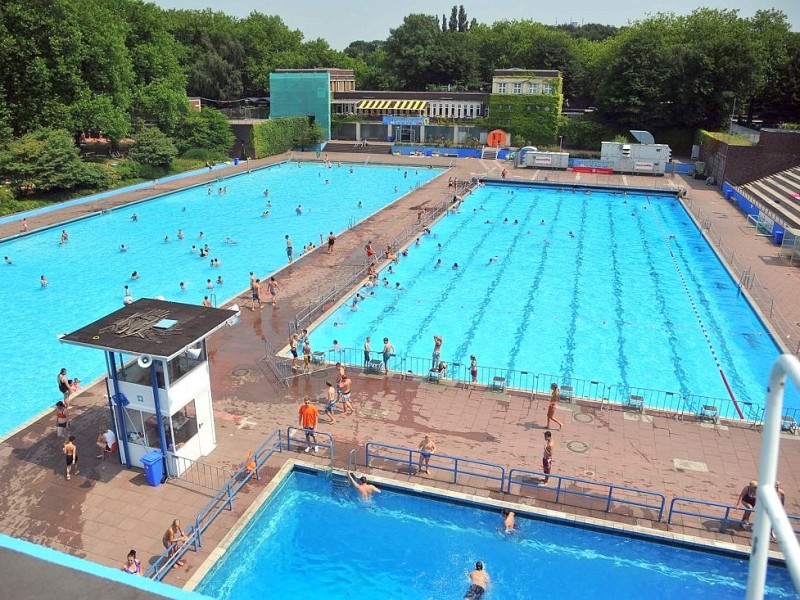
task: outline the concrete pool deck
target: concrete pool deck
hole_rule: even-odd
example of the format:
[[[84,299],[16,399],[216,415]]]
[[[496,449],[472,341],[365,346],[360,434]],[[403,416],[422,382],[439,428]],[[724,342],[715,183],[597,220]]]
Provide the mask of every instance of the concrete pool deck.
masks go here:
[[[113,567],[121,565],[129,549],[136,548],[145,567],[162,551],[161,536],[173,518],[180,518],[186,526],[213,495],[214,491],[180,481],[153,488],[146,485],[142,471],[95,459],[96,428],[109,422],[104,386],[94,386],[77,397],[71,417],[79,449],[81,474],[66,482],[63,477],[63,458],[54,431],[50,414],[0,443],[0,531]],[[447,178],[468,179],[472,172],[498,177],[506,163],[473,159],[424,159],[374,154],[371,161],[421,167],[454,165],[451,170],[337,238],[335,255],[314,252],[282,270],[277,276],[282,288],[277,309],[243,310],[240,325],[215,333],[209,344],[218,446],[203,462],[233,470],[273,431],[296,425],[298,401],[306,394],[320,399],[329,370],[295,379],[288,388],[278,384],[264,359],[266,339],[276,348],[284,345],[289,321],[318,291],[342,277],[363,255],[363,246],[369,238],[377,249],[416,222],[419,207],[438,203],[448,195]],[[554,473],[685,497],[734,504],[743,484],[756,476],[761,433],[736,423],[718,427],[662,415],[603,410],[594,405],[564,404],[559,412],[565,431],[554,433],[556,444]],[[432,432],[441,453],[538,471],[541,464],[546,400],[518,394],[466,389],[402,378],[398,372],[387,377],[356,372],[353,376],[353,399],[357,414],[327,426],[321,417],[319,430],[334,435],[338,468],[346,467],[349,449],[360,448],[358,463],[363,466],[363,446],[368,441],[415,448],[424,433]],[[737,259],[750,266],[785,318],[794,323],[800,320],[800,270],[780,264],[776,248],[747,229],[744,217],[715,190],[688,179],[593,175],[511,169],[511,177],[568,182],[691,188],[692,199],[736,253]],[[254,500],[287,458],[297,456],[294,450],[271,458],[260,482],[251,484],[235,499],[233,512],[224,512],[206,533],[201,553],[188,552],[185,567],[173,570],[165,581],[182,586]],[[622,509],[608,515],[587,504],[555,504],[547,491],[506,498],[541,507],[662,529],[668,527],[637,511]],[[800,514],[800,436],[783,435],[779,476],[787,493],[787,512]],[[750,534],[735,526],[723,535],[699,519],[685,519],[668,530],[743,545],[749,544]],[[500,497],[493,485],[473,488],[474,480],[454,487],[443,474],[423,478],[389,470],[379,474],[494,498]],[[29,227],[40,227],[99,210],[85,205],[80,212],[51,213],[29,223]],[[333,154],[332,160],[363,162],[364,155]],[[17,225],[0,227],[0,236],[16,235]],[[201,177],[174,183],[176,188],[205,181]],[[302,454],[302,458],[325,464],[327,457]],[[144,192],[133,192],[127,202],[141,201]]]

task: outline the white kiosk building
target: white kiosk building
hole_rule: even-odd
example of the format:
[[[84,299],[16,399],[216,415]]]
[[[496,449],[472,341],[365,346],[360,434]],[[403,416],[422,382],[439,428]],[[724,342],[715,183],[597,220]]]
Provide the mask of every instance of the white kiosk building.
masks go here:
[[[153,450],[161,450],[165,460],[164,471],[167,475],[178,476],[196,460],[210,453],[217,445],[205,338],[222,327],[235,322],[238,307],[228,310],[149,299],[141,299],[62,337],[62,342],[100,349],[105,352],[108,372],[106,382],[113,427],[118,437],[120,461],[128,466],[141,466],[140,459]]]

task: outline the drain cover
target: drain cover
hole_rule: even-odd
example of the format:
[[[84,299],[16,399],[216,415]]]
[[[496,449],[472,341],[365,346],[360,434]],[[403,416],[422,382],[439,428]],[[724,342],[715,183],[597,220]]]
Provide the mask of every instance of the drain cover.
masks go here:
[[[236,377],[243,377],[249,374],[249,369],[243,368],[237,368],[232,371],[232,375]]]
[[[592,415],[587,413],[574,413],[573,418],[577,421],[583,423],[589,423],[593,422],[596,418]]]
[[[568,450],[572,451],[572,452],[581,454],[587,452],[589,448],[588,444],[581,441],[573,440],[566,444]]]

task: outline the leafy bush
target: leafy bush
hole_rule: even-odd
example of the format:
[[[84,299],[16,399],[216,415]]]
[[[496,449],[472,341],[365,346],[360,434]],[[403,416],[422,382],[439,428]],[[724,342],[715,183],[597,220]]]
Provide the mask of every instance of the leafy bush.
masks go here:
[[[223,162],[227,157],[223,154],[216,151],[203,148],[190,148],[181,154],[181,158],[204,162]]]
[[[192,149],[203,149],[212,153],[212,158],[203,159],[208,160],[222,156],[226,156],[233,146],[235,138],[227,118],[217,110],[210,108],[203,108],[202,111],[189,111],[182,120],[178,128],[178,146],[180,151],[184,153]]]
[[[501,128],[509,132],[513,139],[520,140],[536,145],[541,144],[551,144],[557,141],[558,126],[560,118],[560,96],[551,94],[545,95],[522,95],[516,96],[501,94],[490,94],[488,102],[489,110],[489,116],[487,120],[488,126]]]
[[[562,119],[559,129],[559,135],[563,136],[564,140],[564,146],[573,149],[600,149],[602,141],[608,140],[614,133],[591,117],[580,117],[578,118],[568,118]]]
[[[254,148],[255,156],[261,158],[278,154],[289,151],[297,141],[308,135],[307,130],[311,128],[307,117],[285,117],[254,124],[252,142],[250,146]]]
[[[0,173],[10,180],[12,189],[16,195],[20,195],[23,189],[34,189],[37,193],[98,186],[107,176],[81,160],[71,135],[64,130],[42,128],[31,132],[9,142],[0,154]]]
[[[126,160],[121,160],[117,162],[116,166],[112,167],[117,176],[120,181],[136,180],[141,178],[141,166],[138,162],[128,159]]]
[[[167,167],[147,164],[141,164],[139,172],[141,178],[145,180],[153,180],[161,178],[167,175],[169,171]]]
[[[112,168],[102,164],[85,164],[86,178],[83,186],[98,189],[105,189],[111,186],[112,181],[112,177],[109,171]]]
[[[166,170],[177,155],[177,150],[172,140],[158,129],[152,127],[148,127],[141,130],[135,137],[136,141],[130,147],[129,157],[142,165],[149,165],[157,167],[162,167]],[[145,177],[149,179],[152,177]]]

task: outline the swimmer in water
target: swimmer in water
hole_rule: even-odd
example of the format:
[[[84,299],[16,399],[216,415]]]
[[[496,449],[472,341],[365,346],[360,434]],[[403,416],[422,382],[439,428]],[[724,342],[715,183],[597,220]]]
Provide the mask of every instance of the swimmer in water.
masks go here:
[[[457,262],[453,264],[452,269],[453,270],[458,270],[459,268],[459,266]]]
[[[505,533],[512,533],[515,529],[515,512],[503,508],[502,513],[503,517],[503,521]]]
[[[375,486],[369,483],[366,477],[364,476],[357,480],[351,471],[348,471],[348,476],[351,483],[358,491],[361,499],[365,501],[370,500],[374,492],[375,493],[381,493],[381,491]]]
[[[261,216],[264,217],[269,217],[270,213],[270,211],[269,210],[265,210],[262,214]]]
[[[295,210],[296,214],[298,215],[302,215],[303,211],[301,205],[298,205]]]
[[[434,266],[434,268],[439,268],[442,266],[442,262],[439,258]]]
[[[11,265],[13,264],[11,260],[8,256],[5,256],[4,259],[4,263],[7,265]]]
[[[140,275],[139,277],[138,271],[135,271],[131,273],[130,279],[135,280],[139,279]]]
[[[499,256],[497,254],[489,259],[488,264],[492,264],[498,261],[499,260]]]
[[[127,247],[123,244],[121,244],[119,248],[120,253],[121,252],[125,252],[127,251]]]
[[[179,229],[177,234],[177,238],[180,240],[184,239],[184,235],[182,231],[182,229]]]
[[[180,290],[185,292],[186,290],[185,282],[181,281],[180,284]]]
[[[216,281],[217,285],[223,285],[223,280],[222,276],[218,276],[218,277]]]

